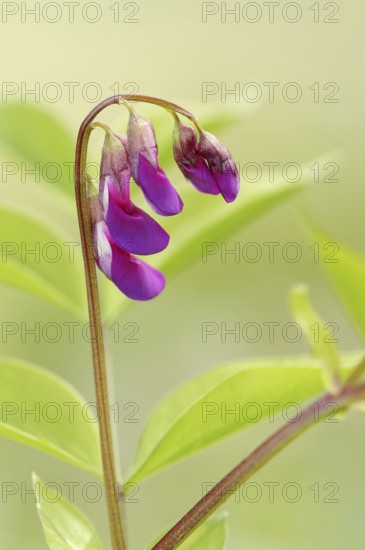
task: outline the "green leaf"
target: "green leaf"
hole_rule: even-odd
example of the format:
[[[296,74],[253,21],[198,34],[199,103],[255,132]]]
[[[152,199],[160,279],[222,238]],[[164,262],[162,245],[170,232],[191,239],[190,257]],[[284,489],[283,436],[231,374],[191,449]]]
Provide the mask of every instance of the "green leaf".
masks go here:
[[[74,191],[70,175],[72,175],[72,165],[74,158],[74,139],[66,126],[61,122],[59,118],[39,106],[26,103],[12,102],[0,105],[0,144],[9,151],[13,151],[15,157],[9,160],[26,162],[26,170],[36,169],[42,175],[46,174],[47,183],[57,180],[52,184],[73,198]]]
[[[208,519],[191,534],[179,547],[182,550],[226,550],[229,531],[228,533],[228,526],[225,513],[215,518]],[[160,537],[152,543],[148,548],[152,548],[162,537]]]
[[[204,548],[204,550],[225,550],[227,546],[228,532],[228,525],[224,516],[219,518],[208,520],[201,525],[180,547],[181,550],[200,550]]]
[[[83,320],[86,315],[86,296],[83,287],[84,275],[81,261],[80,246],[76,241],[49,228],[47,224],[18,209],[14,209],[6,206],[0,206],[1,259],[2,266],[0,273],[0,282],[17,289],[28,292],[51,302]]]
[[[340,358],[333,340],[332,331],[332,323],[325,323],[314,310],[310,302],[309,293],[307,288],[303,286],[299,286],[292,289],[290,296],[290,304],[295,319],[298,323],[308,341],[313,353],[321,362],[323,366],[323,379],[326,389],[335,393],[339,391],[340,387]]]
[[[45,452],[101,477],[102,473],[98,432],[97,425],[95,421],[95,406],[88,407],[81,395],[70,385],[66,381],[50,372],[32,364],[16,359],[2,357],[0,361],[0,400],[2,404],[0,422],[0,435]]]
[[[259,184],[256,189],[251,186],[243,187],[238,198],[234,203],[228,204],[220,197],[198,194],[195,190],[185,186],[182,195],[186,206],[181,214],[173,219],[166,219],[164,226],[171,235],[171,241],[166,250],[147,261],[167,275],[168,280],[202,258],[202,250],[206,243],[217,244],[236,231],[241,230],[282,202],[290,198],[310,185],[310,175],[308,181],[294,185],[285,181],[272,184]],[[112,322],[129,303],[109,285],[106,308],[108,321]]]
[[[338,239],[327,233],[319,230],[314,230],[313,233],[315,238],[318,243],[319,260],[336,294],[341,300],[350,317],[354,320],[361,335],[365,338],[365,257],[359,254],[339,241]]]
[[[159,405],[150,418],[141,436],[135,460],[128,477],[129,481],[138,482],[164,468],[206,448],[224,438],[265,420],[282,411],[290,417],[295,416],[298,412],[295,407],[290,409],[290,403],[300,404],[322,392],[322,365],[318,359],[293,357],[282,359],[260,359],[230,364],[216,368],[192,380],[176,390]],[[343,370],[354,368],[363,355],[353,355],[343,357]]]
[[[36,492],[37,508],[38,514],[43,527],[45,538],[48,545],[51,550],[103,550],[103,547],[94,527],[85,515],[76,507],[49,488],[33,473],[33,484]]]

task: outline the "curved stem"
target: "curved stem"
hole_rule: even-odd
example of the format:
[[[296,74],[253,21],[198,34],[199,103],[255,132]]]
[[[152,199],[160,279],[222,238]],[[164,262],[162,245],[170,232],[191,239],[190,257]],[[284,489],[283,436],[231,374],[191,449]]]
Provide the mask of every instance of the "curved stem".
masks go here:
[[[232,470],[218,483],[154,546],[151,550],[172,550],[180,546],[183,541],[219,506],[225,502],[241,485],[278,453],[307,429],[334,412],[332,405],[338,406],[338,410],[346,409],[350,404],[360,397],[365,397],[365,383],[361,385],[343,388],[340,395],[334,396],[330,393],[325,394],[305,409],[299,417],[292,422],[286,424],[278,430]]]
[[[193,114],[182,107],[174,103],[164,100],[150,96],[140,95],[121,95],[120,98],[119,103],[130,102],[134,101],[137,102],[141,102],[153,104],[164,108],[170,110],[177,112],[186,117],[193,122],[196,123],[197,121],[196,117]]]
[[[104,480],[109,521],[113,550],[125,550],[126,546],[117,494],[118,485],[115,467],[113,445],[111,431],[109,402],[107,380],[99,298],[94,253],[92,230],[89,211],[86,175],[87,148],[92,129],[90,124],[97,114],[111,104],[118,103],[118,98],[109,98],[93,109],[83,122],[79,131],[76,148],[75,171],[75,189],[77,208],[84,262],[91,335],[94,376],[96,399],[98,408],[100,440]]]
[[[79,224],[84,261],[88,305],[91,333],[93,365],[96,397],[99,415],[99,430],[104,480],[109,521],[113,550],[125,550],[126,546],[118,500],[118,479],[116,473],[110,418],[110,412],[103,336],[101,319],[100,304],[94,255],[93,239],[88,200],[86,167],[89,138],[93,128],[92,122],[97,115],[108,106],[128,101],[143,102],[149,103],[173,110],[187,117],[194,122],[196,118],[190,112],[173,103],[149,96],[121,95],[106,99],[94,108],[82,122],[77,139],[75,165],[75,191]]]

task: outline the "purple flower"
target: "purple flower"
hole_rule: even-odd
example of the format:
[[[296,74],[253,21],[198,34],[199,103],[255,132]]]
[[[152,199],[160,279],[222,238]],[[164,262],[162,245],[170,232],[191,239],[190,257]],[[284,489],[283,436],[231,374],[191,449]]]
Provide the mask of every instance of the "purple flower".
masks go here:
[[[205,160],[214,179],[224,199],[228,202],[234,201],[239,191],[239,176],[237,168],[227,148],[213,135],[207,132],[202,131],[198,145],[198,150]]]
[[[169,236],[163,228],[150,216],[141,209],[134,205],[130,198],[130,183],[131,171],[127,151],[127,138],[113,134],[110,130],[107,130],[102,155],[99,188],[99,198],[95,195],[89,197],[89,202],[94,238],[95,259],[100,270],[128,297],[135,300],[148,300],[158,295],[163,289],[165,285],[165,279],[162,274],[132,254],[152,254],[163,250],[169,242]]]
[[[176,117],[173,138],[173,151],[175,160],[178,166],[185,177],[199,192],[216,195],[221,192],[204,158],[198,149],[198,143],[196,133],[193,128],[183,123]]]
[[[165,279],[162,273],[161,273],[133,255],[119,247],[112,238],[105,222],[101,220],[94,225],[94,243],[96,262],[101,271],[128,297],[134,300],[138,300],[143,301],[152,299],[162,291],[165,285]]]
[[[200,130],[200,139],[198,144],[196,133],[193,128],[181,122],[175,114],[175,126],[173,136],[173,149],[175,161],[186,178],[189,181],[201,192],[216,195],[221,193],[224,198],[227,202],[232,202],[236,197],[239,190],[239,175],[235,164],[228,150],[216,137],[209,133]]]
[[[132,203],[130,196],[130,178],[131,172],[126,149],[127,139],[123,136],[118,136],[107,132],[103,149],[99,190],[99,196],[103,211],[103,215],[111,236],[117,244],[129,252],[143,255],[154,254],[165,249],[169,241],[169,235],[153,218]]]
[[[128,152],[133,179],[141,188],[147,201],[155,212],[161,215],[168,216],[178,214],[183,209],[183,203],[177,192],[170,182],[158,163],[158,153],[156,139],[154,129],[150,121],[140,116],[131,110],[128,127]]]
[[[134,205],[131,200],[123,197],[116,187],[113,180],[107,176],[105,183],[102,206],[105,220],[111,235],[117,244],[129,252],[142,255],[147,255],[157,253],[163,250],[167,247],[169,240],[169,235],[155,220],[141,209]]]

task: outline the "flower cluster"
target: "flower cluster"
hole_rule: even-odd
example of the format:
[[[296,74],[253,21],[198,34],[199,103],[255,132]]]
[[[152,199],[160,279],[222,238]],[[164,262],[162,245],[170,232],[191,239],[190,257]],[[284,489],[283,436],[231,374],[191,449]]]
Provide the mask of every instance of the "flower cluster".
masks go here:
[[[148,300],[159,294],[165,286],[165,278],[161,273],[136,256],[156,254],[166,248],[169,242],[169,235],[152,217],[133,203],[130,196],[130,185],[131,177],[141,189],[146,200],[152,209],[161,216],[177,215],[183,209],[183,202],[158,162],[158,151],[154,129],[151,122],[136,113],[129,105],[130,114],[127,136],[117,135],[103,125],[106,133],[102,154],[98,196],[90,199],[94,237],[95,258],[99,269],[128,297],[135,300]],[[195,130],[182,122],[174,111],[175,125],[173,136],[173,149],[175,161],[185,177],[198,191],[215,195],[221,194],[228,203],[236,198],[239,188],[239,179],[236,166],[228,150],[212,135],[198,128],[199,142]]]

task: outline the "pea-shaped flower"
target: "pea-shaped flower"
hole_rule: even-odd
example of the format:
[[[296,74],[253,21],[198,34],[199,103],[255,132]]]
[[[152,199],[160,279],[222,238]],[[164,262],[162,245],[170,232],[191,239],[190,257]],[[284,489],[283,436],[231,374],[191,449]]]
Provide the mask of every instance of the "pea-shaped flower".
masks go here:
[[[132,201],[130,193],[131,176],[140,187],[148,203],[157,214],[168,216],[177,214],[183,209],[183,203],[179,195],[158,163],[157,145],[154,129],[151,122],[137,114],[133,108],[123,102],[129,109],[128,137],[113,133],[111,129],[102,123],[95,123],[93,127],[102,127],[106,134],[101,159],[98,196],[94,195],[89,198],[96,261],[99,268],[127,297],[137,300],[148,300],[159,294],[165,286],[165,278],[161,273],[137,257],[139,255],[148,255],[157,253],[165,249],[169,242],[169,235],[155,219]],[[174,111],[175,122],[173,145],[174,158],[185,177],[201,192],[214,195],[222,194],[226,201],[230,202],[236,198],[239,187],[238,172],[229,152],[214,136],[203,131],[192,117],[200,135],[199,142],[195,131],[192,127],[182,123]],[[165,104],[161,99],[161,104],[171,112],[174,108],[173,104]],[[177,108],[178,112],[185,111],[181,108]]]
[[[178,214],[183,209],[183,203],[177,192],[158,163],[158,151],[154,129],[150,121],[140,116],[133,110],[131,110],[128,126],[128,151],[133,179],[141,188],[147,201],[155,212],[161,215],[168,216]]]
[[[103,208],[104,218],[110,233],[115,242],[129,252],[142,255],[153,254],[161,251],[168,245],[169,235],[154,219],[141,209],[134,205],[130,197],[130,183],[131,171],[127,151],[127,138],[113,134],[109,129],[106,134],[103,150],[100,172],[99,197]]]
[[[134,300],[145,301],[153,298],[159,294],[163,289],[165,285],[165,279],[164,275],[143,261],[128,252],[121,247],[114,241],[106,224],[104,221],[99,221],[94,227],[95,258],[99,268],[126,296]]]

